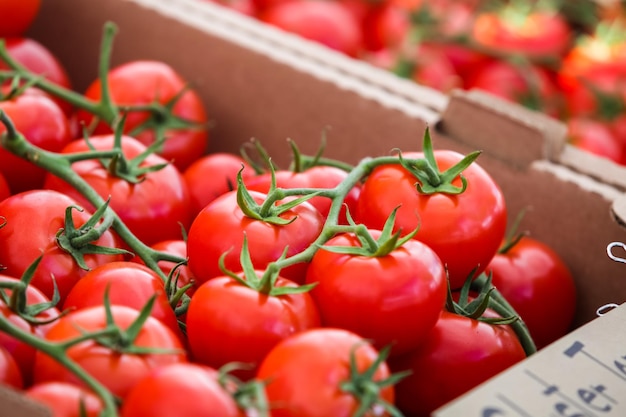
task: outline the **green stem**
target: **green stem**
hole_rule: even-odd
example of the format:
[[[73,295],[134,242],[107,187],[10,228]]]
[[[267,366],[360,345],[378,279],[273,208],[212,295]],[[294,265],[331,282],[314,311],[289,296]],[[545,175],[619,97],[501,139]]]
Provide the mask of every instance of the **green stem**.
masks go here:
[[[40,338],[13,325],[4,316],[0,314],[0,330],[31,346],[37,350],[51,357],[56,361],[74,374],[92,390],[102,400],[104,408],[100,416],[103,417],[117,417],[117,412],[116,399],[109,390],[102,385],[94,378],[75,362],[66,355],[64,343],[52,343]]]

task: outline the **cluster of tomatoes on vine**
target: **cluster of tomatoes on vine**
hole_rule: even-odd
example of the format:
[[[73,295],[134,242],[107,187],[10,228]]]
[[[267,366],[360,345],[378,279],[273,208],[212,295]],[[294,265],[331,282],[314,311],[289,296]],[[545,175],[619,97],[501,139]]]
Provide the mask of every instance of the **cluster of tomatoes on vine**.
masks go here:
[[[289,170],[276,168],[257,142],[263,168],[246,155],[209,154],[208,112],[202,100],[168,63],[137,60],[109,69],[115,25],[105,25],[99,77],[82,94],[71,89],[69,80],[52,76],[65,73],[57,60],[36,40],[0,33],[2,96],[0,103],[0,283],[0,367],[3,382],[48,405],[56,415],[121,416],[225,415],[324,416],[424,415],[568,332],[575,306],[573,281],[566,267],[551,249],[526,235],[506,238],[507,212],[503,194],[492,177],[476,162],[480,151],[465,156],[449,150],[435,150],[427,130],[420,150],[364,159],[354,166],[317,156],[302,156],[292,141],[293,163]],[[37,69],[33,62],[54,66]]]
[[[481,89],[502,98],[562,120],[568,126],[570,143],[589,152],[609,159],[618,164],[626,164],[626,20],[622,2],[543,0],[387,0],[379,1],[345,0],[212,0],[271,25],[325,45],[344,54],[392,71],[405,78],[446,93],[454,89]]]

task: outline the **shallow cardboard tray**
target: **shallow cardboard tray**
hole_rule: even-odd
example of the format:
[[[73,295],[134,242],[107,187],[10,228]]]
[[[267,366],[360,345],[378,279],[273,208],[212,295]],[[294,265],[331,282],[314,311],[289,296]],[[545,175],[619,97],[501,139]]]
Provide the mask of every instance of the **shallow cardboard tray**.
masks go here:
[[[580,296],[576,326],[592,320],[597,307],[607,303],[621,303],[626,296],[626,267],[609,259],[605,247],[613,241],[626,241],[626,232],[615,219],[620,216],[626,181],[623,168],[584,154],[566,145],[565,127],[552,119],[478,92],[456,92],[448,96],[410,82],[261,24],[249,18],[200,0],[48,0],[29,35],[51,48],[66,66],[77,90],[81,91],[96,77],[98,52],[104,21],[114,21],[118,27],[113,54],[113,65],[137,59],[158,59],[170,63],[199,91],[214,122],[211,134],[211,151],[236,151],[252,137],[260,139],[278,164],[288,163],[287,137],[295,140],[304,152],[314,152],[319,145],[322,131],[330,126],[326,156],[357,162],[361,157],[387,154],[394,148],[418,150],[425,127],[432,127],[435,146],[466,152],[481,149],[483,153],[478,160],[498,181],[506,196],[511,219],[522,209],[530,208],[522,225],[534,236],[553,246],[574,272]],[[577,164],[582,160],[587,164],[581,168]]]

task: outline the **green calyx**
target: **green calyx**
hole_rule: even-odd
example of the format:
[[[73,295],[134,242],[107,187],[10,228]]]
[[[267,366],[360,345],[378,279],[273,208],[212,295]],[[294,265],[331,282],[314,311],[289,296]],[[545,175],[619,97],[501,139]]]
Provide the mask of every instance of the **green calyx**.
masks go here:
[[[353,233],[360,240],[361,246],[334,246],[324,245],[320,247],[323,249],[335,253],[369,257],[383,257],[388,255],[392,252],[401,247],[408,241],[414,237],[418,231],[419,227],[415,229],[405,236],[401,237],[401,231],[393,232],[398,206],[392,212],[386,221],[379,237],[375,239],[365,225],[361,224],[357,225],[348,212],[347,217],[350,226],[336,226],[336,232]]]
[[[296,215],[288,219],[280,216],[302,203],[318,195],[317,192],[309,194],[278,204],[277,202],[285,197],[284,191],[276,186],[275,172],[272,166],[271,171],[271,186],[266,199],[262,204],[258,204],[247,189],[243,181],[242,174],[243,168],[237,173],[237,202],[243,213],[250,218],[277,225],[286,225],[291,223],[297,219]]]
[[[477,159],[481,152],[475,151],[467,155],[459,162],[445,171],[441,172],[436,161],[429,129],[426,128],[423,140],[423,159],[413,159],[407,160],[399,153],[400,164],[417,178],[416,188],[419,193],[430,195],[436,193],[441,193],[455,195],[463,193],[467,186],[467,180],[461,173],[472,164]],[[462,184],[461,188],[452,184],[453,180],[458,177],[461,179]]]
[[[395,385],[402,379],[409,375],[410,371],[396,373],[383,380],[375,381],[374,377],[378,369],[385,361],[388,357],[390,352],[390,346],[387,346],[380,350],[379,354],[375,361],[366,369],[362,372],[359,372],[355,352],[360,346],[358,343],[352,350],[350,356],[350,372],[349,379],[341,383],[340,388],[341,390],[354,396],[357,400],[359,405],[356,411],[354,412],[353,417],[363,417],[369,414],[376,416],[390,415],[394,417],[402,417],[402,413],[392,404],[384,400],[381,396],[381,391],[387,387]]]
[[[73,206],[67,207],[65,213],[65,222],[64,227],[57,232],[56,239],[57,245],[66,252],[71,255],[74,260],[81,269],[86,270],[90,269],[86,263],[85,256],[96,254],[107,255],[130,254],[130,252],[122,249],[109,247],[99,246],[92,243],[100,238],[109,228],[114,220],[110,217],[104,217],[108,206],[108,199],[102,206],[98,208],[90,218],[81,227],[76,228],[72,215],[72,210],[83,211],[81,207]],[[106,219],[99,226],[98,224],[102,218]]]
[[[60,300],[60,296],[57,289],[56,283],[53,279],[54,291],[51,301],[34,304],[27,304],[27,290],[38,266],[43,258],[42,254],[25,270],[18,282],[6,282],[0,281],[0,300],[14,313],[32,325],[45,325],[57,320],[59,316],[54,317],[48,320],[42,320],[36,316],[56,306]],[[11,290],[11,296],[8,295],[5,289]]]
[[[152,296],[140,311],[136,319],[125,329],[120,328],[115,322],[111,308],[109,296],[109,286],[105,291],[103,305],[105,309],[106,321],[106,327],[102,331],[90,333],[84,331],[82,336],[69,340],[63,343],[64,348],[68,348],[86,340],[92,340],[98,344],[120,354],[175,354],[183,351],[178,349],[170,349],[136,346],[135,342],[141,331],[145,323],[149,318],[156,299],[156,295]]]
[[[162,146],[163,140],[154,142],[141,153],[132,159],[128,159],[124,156],[122,148],[123,128],[125,115],[117,125],[114,136],[113,155],[110,157],[99,158],[101,164],[105,168],[114,176],[122,179],[132,184],[137,184],[145,180],[148,173],[159,171],[170,164],[167,162],[148,166],[142,165],[149,156],[155,153]],[[86,134],[84,139],[91,150],[95,152],[96,150],[89,140]]]
[[[244,235],[240,257],[240,262],[243,272],[243,278],[225,267],[225,258],[228,252],[222,254],[219,260],[219,267],[223,273],[242,285],[261,293],[270,296],[279,296],[291,294],[297,294],[310,291],[316,284],[303,285],[299,286],[289,286],[277,287],[276,282],[279,276],[280,270],[277,263],[286,258],[288,247],[286,247],[278,260],[269,264],[266,268],[261,277],[259,277],[252,263],[247,241],[247,237],[244,232]]]
[[[219,369],[218,381],[221,387],[231,395],[240,409],[248,416],[265,417],[269,417],[269,404],[265,392],[266,382],[254,379],[244,382],[240,380],[231,374],[232,371],[240,369],[248,369],[252,367],[248,365],[240,363],[228,363]]]

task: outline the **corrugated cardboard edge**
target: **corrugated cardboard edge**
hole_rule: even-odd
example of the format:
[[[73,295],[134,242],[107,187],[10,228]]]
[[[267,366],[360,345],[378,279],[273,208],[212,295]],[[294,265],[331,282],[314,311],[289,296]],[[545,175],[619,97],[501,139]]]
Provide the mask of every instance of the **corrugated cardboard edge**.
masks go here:
[[[432,120],[432,116],[420,110],[427,108],[439,114],[448,104],[447,96],[435,90],[396,76],[388,71],[373,66],[362,61],[352,59],[340,53],[277,28],[262,23],[252,18],[209,2],[193,0],[171,0],[165,1],[141,0],[128,0],[172,17],[201,30],[207,30],[207,23],[212,24],[211,33],[215,35],[223,35],[234,42],[305,71],[311,71],[311,75],[337,83],[343,87],[350,89],[354,83],[360,84],[360,92],[364,97],[376,100],[392,100],[386,104],[397,105],[393,102],[405,100],[419,105],[414,109],[420,109],[417,115],[425,120]]]

